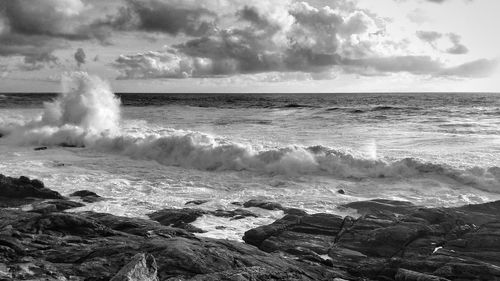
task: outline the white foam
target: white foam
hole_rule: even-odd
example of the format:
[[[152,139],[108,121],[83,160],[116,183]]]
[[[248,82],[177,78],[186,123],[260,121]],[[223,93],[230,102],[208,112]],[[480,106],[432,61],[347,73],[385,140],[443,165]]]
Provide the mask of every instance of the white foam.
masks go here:
[[[45,109],[40,117],[23,125],[13,125],[9,128],[0,131],[7,132],[7,139],[18,144],[43,145],[61,145],[84,146],[101,151],[125,155],[134,159],[153,160],[165,165],[212,171],[248,171],[269,174],[299,175],[308,174],[331,176],[337,178],[352,178],[357,179],[386,177],[391,178],[409,178],[424,175],[437,175],[457,182],[464,185],[468,185],[497,192],[500,180],[500,168],[496,167],[487,169],[477,168],[466,170],[459,170],[443,165],[428,163],[409,158],[393,162],[387,162],[376,159],[376,147],[374,142],[370,147],[373,152],[370,158],[355,157],[351,154],[322,146],[294,146],[271,148],[256,148],[250,145],[233,142],[197,132],[165,130],[160,134],[141,135],[137,133],[127,134],[120,131],[120,101],[113,94],[108,84],[99,78],[83,72],[76,72],[64,76],[62,83],[63,91],[54,102],[45,104]]]

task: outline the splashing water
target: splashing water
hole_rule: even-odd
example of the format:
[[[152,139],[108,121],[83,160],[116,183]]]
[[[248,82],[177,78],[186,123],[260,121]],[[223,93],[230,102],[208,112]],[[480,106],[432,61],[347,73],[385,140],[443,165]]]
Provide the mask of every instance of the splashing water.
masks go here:
[[[98,139],[107,136],[114,136],[119,135],[120,109],[120,100],[113,93],[108,83],[98,77],[90,75],[84,72],[74,72],[62,76],[62,92],[57,99],[50,103],[45,103],[43,114],[38,118],[21,126],[12,126],[2,129],[10,141],[20,144],[49,145],[90,146]]]
[[[409,158],[389,163],[377,159],[377,147],[375,141],[371,141],[366,148],[370,158],[362,158],[324,146],[294,146],[263,149],[216,138],[212,136],[196,132],[175,131],[159,134],[152,134],[140,136],[121,133],[120,127],[120,101],[111,90],[109,84],[99,78],[83,72],[75,72],[64,76],[62,80],[63,91],[55,101],[46,104],[42,115],[37,119],[22,125],[11,126],[0,131],[5,132],[9,141],[18,144],[41,145],[56,145],[86,147],[103,152],[110,152],[125,155],[133,159],[154,160],[163,165],[210,171],[248,171],[269,174],[299,175],[304,174],[323,175],[339,178],[354,178],[358,179],[387,177],[394,178],[408,178],[426,174],[440,175],[464,184],[498,192],[500,177],[499,168],[458,170],[439,164],[423,163],[418,160]]]

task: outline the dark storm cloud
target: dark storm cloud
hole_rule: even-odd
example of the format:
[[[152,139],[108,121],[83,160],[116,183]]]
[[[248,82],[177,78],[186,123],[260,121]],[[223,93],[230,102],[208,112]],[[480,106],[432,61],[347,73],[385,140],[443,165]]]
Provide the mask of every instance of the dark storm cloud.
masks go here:
[[[419,75],[468,76],[475,77],[482,73],[488,73],[488,63],[479,61],[451,68],[445,68],[440,61],[424,56],[387,56],[387,50],[396,50],[403,54],[407,43],[385,37],[386,20],[378,17],[366,10],[359,9],[350,1],[311,0],[307,1],[287,0],[272,3],[265,0],[200,1],[190,0],[117,0],[104,2],[95,0],[50,0],[36,1],[28,0],[0,1],[0,56],[22,56],[26,65],[23,69],[36,69],[44,64],[54,64],[58,60],[53,54],[55,50],[69,47],[68,41],[81,41],[92,40],[107,44],[112,33],[135,31],[142,35],[163,33],[175,36],[188,36],[183,42],[170,46],[159,52],[147,52],[120,56],[112,65],[121,72],[120,79],[212,77],[269,72],[302,72],[316,74],[327,72],[333,68],[365,75],[381,75],[403,72]],[[431,31],[418,31],[416,36],[436,48],[438,40],[447,40],[449,47],[439,50],[452,54],[464,54],[468,51],[457,34],[443,34]],[[86,61],[83,49],[75,54],[75,59],[80,66]],[[111,9],[102,9],[106,5],[114,7]]]
[[[218,19],[215,13],[204,8],[199,8],[184,4],[180,1],[141,0],[126,0],[127,6],[120,9],[119,15],[111,22],[115,28],[123,30],[138,30],[159,32],[163,32],[175,35],[179,33],[183,33],[193,36],[201,36],[207,34],[215,28],[215,21]]]
[[[32,0],[16,0],[14,1],[4,1],[0,4],[3,11],[3,15],[7,21],[11,33],[26,35],[38,35],[50,37],[63,38],[71,40],[86,40],[95,38],[103,41],[109,34],[97,21],[89,21],[90,15],[85,13],[86,8],[84,3],[78,0],[70,0],[66,1],[58,0],[30,1]]]
[[[235,15],[241,24],[237,28],[221,29],[208,35],[189,40],[184,43],[173,46],[177,53],[154,52],[120,57],[114,66],[123,71],[121,78],[139,78],[158,77],[159,73],[164,73],[166,77],[175,78],[243,74],[276,71],[291,71],[320,72],[340,63],[340,57],[337,53],[339,42],[336,30],[344,28],[345,32],[351,34],[358,32],[363,32],[362,22],[356,19],[344,22],[342,17],[329,8],[317,9],[303,2],[291,6],[289,10],[284,10],[281,14],[254,6],[245,6],[241,9],[236,11]],[[176,62],[182,63],[183,67],[170,64]],[[172,67],[168,70],[158,66]],[[190,70],[186,71],[186,64]],[[277,15],[279,20],[273,17]]]
[[[44,63],[52,63],[58,60],[53,54],[55,50],[69,47],[66,40],[88,40],[95,39],[104,42],[109,35],[109,29],[95,17],[95,10],[80,0],[46,0],[42,1],[17,0],[13,1],[0,1],[0,56],[22,56],[26,65],[19,67],[23,70],[33,70],[40,69]]]
[[[53,62],[58,61],[56,57],[52,55],[52,52],[57,49],[66,46],[61,40],[52,40],[44,36],[31,36],[27,37],[22,35],[9,33],[0,35],[0,56],[24,56],[24,62],[28,64],[34,64],[38,62]]]

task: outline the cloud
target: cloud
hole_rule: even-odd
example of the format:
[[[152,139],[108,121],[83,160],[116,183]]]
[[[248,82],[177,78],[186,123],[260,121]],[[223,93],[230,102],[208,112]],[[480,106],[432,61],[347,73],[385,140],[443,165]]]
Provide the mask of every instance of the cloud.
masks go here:
[[[77,63],[78,67],[86,63],[86,55],[83,49],[82,48],[78,48],[74,55],[75,60]]]
[[[360,11],[348,11],[343,15],[329,7],[316,8],[304,2],[298,2],[288,5],[246,5],[236,10],[233,15],[237,23],[234,28],[218,29],[207,34],[173,46],[173,50],[121,56],[113,65],[122,72],[120,78],[156,78],[160,77],[174,78],[196,77],[256,73],[278,71],[301,71],[313,73],[321,72],[339,64],[340,58],[338,53],[339,38],[366,33],[373,22],[368,15]],[[265,1],[252,1],[256,3],[265,3]],[[185,30],[177,28],[173,31]]]
[[[468,48],[459,41],[461,41],[461,37],[458,35],[453,33],[449,33],[448,36],[453,45],[453,46],[447,49],[446,52],[452,54],[458,54],[456,55],[465,54],[469,52]]]
[[[433,31],[417,31],[416,33],[418,38],[424,41],[432,44],[437,40],[443,37],[443,34]]]
[[[65,45],[61,40],[51,40],[43,36],[32,36],[28,37],[17,34],[6,33],[8,34],[0,34],[0,56],[20,56],[24,57],[24,62],[28,64],[34,64],[39,62],[44,63],[49,63],[56,62],[57,58],[51,53],[56,49],[64,47]]]
[[[419,75],[436,73],[443,69],[443,64],[440,62],[428,56],[393,56],[389,57],[383,57],[359,59],[353,60],[347,59],[343,62],[346,66],[350,67],[350,71],[366,75],[377,75],[389,73],[394,73],[405,72]]]
[[[419,39],[430,44],[433,48],[449,54],[461,55],[465,54],[469,51],[467,47],[461,43],[461,37],[455,33],[451,33],[443,34],[438,32],[432,31],[417,31],[416,34]],[[448,47],[442,47],[438,46],[444,44],[452,44]],[[449,41],[445,42],[442,40],[440,40],[445,38]]]
[[[96,39],[103,40],[108,35],[95,18],[95,12],[90,6],[86,5],[80,0],[46,0],[42,1],[20,0],[14,1],[2,1],[2,5],[3,14],[9,26],[11,33],[26,35],[41,35],[49,37],[64,38],[71,40],[79,40]]]
[[[351,73],[355,73],[367,76],[384,75],[403,72],[418,75],[426,75],[432,77],[445,77],[468,78],[476,78],[487,77],[494,73],[498,68],[500,59],[481,59],[468,62],[456,66],[448,67],[443,63],[428,56],[394,56],[392,57],[372,58],[353,60],[344,60],[343,63],[347,72]]]
[[[159,32],[163,32],[175,35],[179,33],[183,33],[194,36],[200,36],[208,33],[214,29],[217,17],[215,13],[192,3],[191,1],[171,1],[149,0],[126,0],[127,6],[121,9],[118,16],[114,18],[111,24],[116,28],[122,30],[139,30]]]
[[[17,0],[15,1],[0,1],[0,56],[19,56],[24,57],[24,62],[29,65],[24,65],[24,70],[39,69],[43,64],[56,62],[57,58],[53,54],[54,50],[68,48],[67,40],[90,40],[95,39],[103,43],[110,34],[105,24],[101,22],[104,17],[96,7],[85,3],[80,0],[47,0],[41,1]]]
[[[487,77],[494,73],[498,69],[499,63],[499,59],[480,59],[474,61],[465,63],[458,66],[445,69],[441,71],[438,75],[441,76],[466,77],[471,77],[476,78]]]

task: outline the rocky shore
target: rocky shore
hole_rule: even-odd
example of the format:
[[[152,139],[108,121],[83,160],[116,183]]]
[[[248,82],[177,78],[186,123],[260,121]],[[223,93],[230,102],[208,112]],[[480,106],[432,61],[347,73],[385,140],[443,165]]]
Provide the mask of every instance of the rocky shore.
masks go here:
[[[342,217],[331,214],[308,214],[302,210],[287,208],[277,203],[254,200],[241,203],[235,202],[239,210],[209,212],[196,207],[206,202],[200,201],[188,202],[191,208],[161,210],[149,215],[150,219],[129,218],[94,212],[66,212],[66,210],[104,199],[94,193],[82,191],[66,197],[45,187],[42,182],[24,177],[17,179],[0,175],[0,280],[113,280],[239,280],[364,280],[432,281],[457,280],[500,280],[500,202],[451,208],[424,208],[407,202],[376,200],[351,203],[340,207],[358,210],[360,218]],[[193,233],[203,231],[189,224],[201,216],[207,214],[237,219],[255,215],[248,207],[283,210],[286,215],[272,224],[248,230],[243,237],[243,242],[196,237]]]

